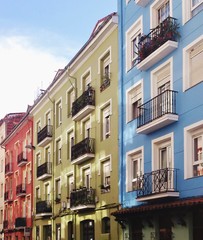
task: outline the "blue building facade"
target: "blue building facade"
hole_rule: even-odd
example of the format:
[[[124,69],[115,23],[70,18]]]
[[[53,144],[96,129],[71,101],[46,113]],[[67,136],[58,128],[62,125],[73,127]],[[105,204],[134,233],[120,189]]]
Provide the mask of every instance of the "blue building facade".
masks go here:
[[[157,239],[162,240],[175,239],[196,240],[203,239],[203,116],[203,0],[118,0],[119,32],[119,123],[120,133],[119,137],[120,173],[120,195],[121,209],[113,214],[123,228],[123,234],[122,239],[131,239],[142,240]]]

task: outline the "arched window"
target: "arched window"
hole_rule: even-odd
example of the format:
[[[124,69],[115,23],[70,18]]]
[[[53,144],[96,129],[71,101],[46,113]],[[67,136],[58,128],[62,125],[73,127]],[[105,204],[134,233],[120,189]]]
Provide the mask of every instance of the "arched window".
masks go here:
[[[106,217],[102,218],[102,233],[110,233],[110,218],[109,217]]]

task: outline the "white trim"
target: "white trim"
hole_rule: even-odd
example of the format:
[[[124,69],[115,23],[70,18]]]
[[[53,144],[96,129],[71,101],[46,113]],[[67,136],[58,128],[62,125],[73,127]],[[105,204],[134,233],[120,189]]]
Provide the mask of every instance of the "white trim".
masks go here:
[[[110,115],[112,115],[112,99],[107,100],[106,102],[99,106],[98,117],[98,123],[102,122],[101,121],[101,111],[107,107],[108,106],[110,106]]]
[[[110,53],[109,54],[110,62],[109,62],[111,65],[112,61],[112,49],[111,48],[113,47],[109,46],[102,54],[102,55],[99,56],[98,61],[98,74],[100,74],[100,69],[102,58],[104,58],[106,54]]]
[[[183,92],[187,90],[189,88],[191,88],[190,83],[190,69],[189,64],[190,66],[189,59],[190,50],[200,43],[202,40],[203,42],[203,35],[200,36],[184,48],[183,49],[183,74],[182,72],[183,76]]]
[[[92,171],[91,167],[92,169],[91,164],[87,164],[87,165],[80,167],[80,182],[84,181],[83,180],[83,172],[84,170],[89,168],[90,170],[90,180],[92,177]]]
[[[82,136],[83,132],[84,128],[83,130],[84,124],[85,122],[90,121],[90,129],[92,126],[92,117],[90,113],[89,115],[88,115],[84,118],[81,120],[80,125],[80,133]]]
[[[151,82],[151,98],[152,98],[156,96],[157,96],[157,73],[163,69],[169,67],[166,65],[169,65],[170,69],[170,89],[173,90],[173,57],[172,57],[166,61],[165,62],[161,64],[156,68],[151,71],[151,78],[150,76]]]
[[[110,161],[110,171],[112,171],[112,158],[111,154],[108,155],[103,157],[98,160],[99,162],[98,171],[98,175],[101,175],[101,164],[106,161]]]
[[[195,123],[194,123],[184,128],[184,179],[190,178],[193,177],[192,169],[191,165],[192,167],[192,137],[193,133],[194,133],[199,130],[201,132],[203,132],[203,120],[200,121]]]
[[[168,134],[167,134],[158,138],[152,140],[152,147],[151,145],[152,153],[152,171],[157,170],[155,167],[155,161],[158,161],[157,155],[157,151],[158,147],[162,145],[163,144],[170,142],[171,148],[171,168],[174,168],[174,134],[173,132]]]
[[[90,83],[92,79],[91,74],[91,67],[90,67],[81,75],[80,80],[80,90],[83,91],[86,89],[83,89],[83,82],[85,77],[88,76],[90,77]]]
[[[143,31],[143,16],[140,16],[135,23],[134,22],[132,26],[128,27],[130,28],[126,31],[125,37],[126,45],[126,57],[125,55],[126,61],[126,72],[130,70],[132,67],[132,63],[131,59],[132,53],[132,40],[141,33],[142,35]]]
[[[141,79],[129,88],[126,91],[126,123],[127,123],[133,120],[131,114],[132,106],[133,105],[129,103],[129,98],[131,94],[132,91],[133,93],[134,89],[139,88],[141,88],[141,103],[143,103],[144,95],[143,97],[144,91],[143,87],[144,88],[143,84],[144,86],[144,81],[145,80]]]
[[[144,175],[144,146],[140,146],[142,147],[139,147],[130,151],[126,152],[126,192],[128,192],[133,191],[132,186],[132,172],[129,170],[131,170],[132,158],[135,154],[136,155],[140,154],[142,159],[142,167],[141,167],[143,171],[142,175],[143,173]]]

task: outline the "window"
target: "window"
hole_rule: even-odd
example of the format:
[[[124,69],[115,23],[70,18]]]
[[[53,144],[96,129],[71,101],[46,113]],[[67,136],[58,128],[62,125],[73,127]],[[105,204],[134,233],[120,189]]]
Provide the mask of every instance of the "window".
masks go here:
[[[137,190],[138,187],[139,189],[141,182],[140,184],[139,177],[141,177],[143,174],[143,147],[136,149],[127,153],[126,159],[127,159],[126,171],[127,181],[127,191],[132,191]]]
[[[183,24],[184,24],[197,14],[202,10],[203,10],[203,0],[185,0],[183,1],[182,2],[183,11],[182,9],[183,16]]]
[[[91,78],[90,69],[88,69],[88,71],[83,75],[82,75],[81,79],[82,77],[81,87],[82,91],[86,91],[90,85],[91,83]]]
[[[82,178],[83,186],[85,186],[88,190],[90,187],[90,176],[91,178],[90,172],[90,168],[89,167],[87,168],[82,169]]]
[[[126,98],[126,104],[127,108],[126,121],[129,122],[138,117],[139,115],[139,108],[138,108],[142,103],[142,81],[140,81],[137,83],[128,90],[127,89]]]
[[[51,112],[50,111],[46,113],[45,117],[46,121],[46,125],[50,126],[51,124]]]
[[[48,148],[45,148],[45,162],[51,162],[51,151],[50,147],[46,147]]]
[[[61,139],[58,139],[56,142],[56,163],[57,165],[61,163],[62,157],[62,146]]]
[[[110,160],[107,160],[101,163],[103,165],[101,166],[102,172],[102,176],[101,174],[102,179],[101,190],[103,192],[109,192],[110,190],[110,179],[111,165]]]
[[[26,216],[29,218],[31,218],[31,198],[29,197],[27,197],[27,212]]]
[[[110,52],[107,52],[105,56],[101,59],[101,72],[102,80],[101,84],[102,83],[106,80],[110,79],[110,60],[111,62],[110,56]]]
[[[138,61],[137,56],[138,48],[137,50],[138,44],[138,43],[140,39],[142,32],[142,17],[141,17],[127,30],[126,35],[126,46],[127,44],[126,53],[126,71],[130,70],[137,62]]]
[[[90,136],[91,130],[90,132],[91,128],[91,123],[90,118],[85,119],[82,123],[83,125],[83,134],[84,140],[86,138],[90,138]]]
[[[40,132],[41,128],[41,122],[39,120],[36,125],[37,133]]]
[[[61,180],[60,179],[56,179],[55,184],[55,198],[56,202],[60,202],[61,198]]]
[[[173,144],[174,140],[173,133],[172,133],[161,137],[152,141],[152,170],[156,172],[154,172],[153,187],[153,192],[158,192],[165,191],[169,189],[173,190],[176,183],[174,174],[175,173],[174,168],[174,163]],[[155,171],[157,170],[162,170],[160,171]]]
[[[200,121],[200,122],[193,124],[190,126],[185,128],[184,131],[184,149],[185,149],[184,153],[185,169],[185,178],[187,178],[199,176],[203,176],[203,158],[202,154],[203,142],[203,121]]]
[[[168,17],[171,16],[172,18],[172,1],[170,0],[165,0],[161,1],[159,0],[155,0],[153,4],[152,4],[150,9],[151,19],[150,18],[151,23],[150,24],[151,28],[155,28],[157,26],[162,22]]]
[[[32,180],[32,173],[31,166],[29,163],[27,166],[27,183],[30,184]]]
[[[1,199],[3,196],[4,188],[4,184],[2,182],[1,184],[0,188],[1,186],[0,193]]]
[[[108,233],[110,233],[110,218],[109,217],[106,217],[102,218],[102,232],[103,234]]]
[[[203,36],[202,36],[196,40],[188,46],[187,47],[183,49],[183,60],[184,58],[183,67],[183,90],[186,90],[191,87],[203,81],[203,60],[202,62],[203,56]]]
[[[68,110],[67,108],[68,116],[69,118],[72,114],[72,107],[73,103],[75,100],[75,92],[73,87],[72,87],[68,90],[67,95],[67,106]]]
[[[201,37],[197,39],[192,43],[190,45],[183,49],[183,74],[183,86],[184,90],[185,90],[196,85],[197,84],[203,81],[203,60],[202,62],[203,56],[203,36],[201,36]]]
[[[74,187],[74,179],[73,174],[69,175],[67,177],[67,198],[70,198],[70,193],[73,191]]]
[[[61,100],[57,102],[56,105],[56,126],[59,127],[62,123],[62,105]]]
[[[95,239],[94,228],[94,221],[92,220],[85,220],[80,222],[81,239],[82,240],[91,240]]]
[[[41,164],[41,154],[39,153],[37,153],[36,158],[36,162],[38,168]]]
[[[37,201],[41,200],[40,189],[40,187],[36,187],[36,201]]]
[[[36,226],[36,240],[40,240],[40,227],[38,226]]]
[[[67,142],[68,140],[67,145],[67,155],[68,159],[71,159],[71,152],[72,146],[73,146],[75,142],[74,137],[74,131],[72,130],[68,132],[67,135]]]
[[[3,222],[3,209],[1,209],[0,212],[0,224],[4,223]]]
[[[45,191],[45,199],[46,201],[50,201],[51,200],[50,191],[50,187],[49,183],[47,183],[44,185]]]
[[[56,224],[56,240],[61,240],[61,225],[60,224]]]
[[[103,140],[109,138],[110,136],[110,129],[111,131],[110,124],[110,117],[111,113],[110,110],[110,106],[107,106],[104,110],[103,108],[102,115],[103,115],[102,118],[103,122],[102,120],[103,132]]]

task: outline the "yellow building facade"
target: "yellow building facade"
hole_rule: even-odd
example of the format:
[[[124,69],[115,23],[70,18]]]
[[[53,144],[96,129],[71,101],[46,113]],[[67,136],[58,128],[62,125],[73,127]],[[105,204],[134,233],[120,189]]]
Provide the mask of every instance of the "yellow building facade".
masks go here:
[[[34,179],[33,239],[54,239],[59,240],[63,239],[98,240],[118,239],[119,227],[111,213],[116,211],[119,207],[118,190],[118,78],[118,15],[114,13],[98,21],[89,39],[63,70],[59,70],[51,84],[36,101],[31,111],[34,121],[34,169],[33,175]]]

